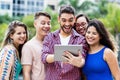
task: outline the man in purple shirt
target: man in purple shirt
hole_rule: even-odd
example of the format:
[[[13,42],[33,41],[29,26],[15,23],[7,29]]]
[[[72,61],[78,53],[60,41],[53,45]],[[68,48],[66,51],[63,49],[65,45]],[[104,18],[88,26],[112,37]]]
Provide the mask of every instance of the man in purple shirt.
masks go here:
[[[55,32],[48,34],[49,35],[45,37],[43,44],[42,57],[41,55],[42,59],[42,62],[45,64],[46,68],[46,75],[45,80],[79,80],[81,79],[80,72],[80,67],[82,67],[83,66],[85,61],[83,56],[80,54],[85,54],[87,50],[87,46],[85,38],[79,34],[72,28],[75,22],[75,17],[74,10],[71,6],[65,5],[67,6],[61,6],[59,14],[58,21],[60,24],[60,29],[55,31]],[[69,58],[64,58],[68,61],[66,62],[58,61],[54,61],[54,45],[56,44],[67,45],[72,44],[72,45],[76,44],[80,45],[79,44],[83,46],[82,53],[79,52],[79,56],[74,56],[69,52],[65,52],[65,55]]]

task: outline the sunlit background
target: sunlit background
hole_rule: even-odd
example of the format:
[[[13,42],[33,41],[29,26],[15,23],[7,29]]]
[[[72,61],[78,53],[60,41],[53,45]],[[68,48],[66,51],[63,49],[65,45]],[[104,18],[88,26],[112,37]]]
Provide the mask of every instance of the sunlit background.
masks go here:
[[[45,11],[49,13],[52,17],[52,23],[51,21],[52,27],[51,32],[54,31],[59,28],[59,25],[57,21],[59,7],[62,5],[72,5],[75,9],[76,15],[80,13],[84,13],[85,14],[91,19],[96,18],[102,21],[109,32],[113,35],[117,42],[120,47],[120,0],[0,0],[0,45],[4,37],[5,31],[9,23],[10,22],[14,20],[19,20],[26,24],[28,26],[29,32],[29,38],[31,39],[35,33],[35,30],[33,26],[33,17],[35,12],[40,11]],[[120,48],[118,53],[120,54]],[[120,61],[120,59],[118,56],[118,60]]]

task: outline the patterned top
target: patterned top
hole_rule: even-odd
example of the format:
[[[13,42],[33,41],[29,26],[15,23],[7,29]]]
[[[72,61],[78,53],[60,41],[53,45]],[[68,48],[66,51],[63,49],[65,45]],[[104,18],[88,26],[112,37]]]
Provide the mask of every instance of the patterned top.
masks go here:
[[[18,80],[18,77],[20,72],[22,68],[22,67],[19,60],[18,59],[16,55],[16,51],[14,47],[9,45],[5,46],[0,52],[0,80]]]
[[[80,80],[81,76],[80,75],[80,70],[78,69],[81,69],[70,64],[65,64],[62,66],[61,67],[61,63],[60,61],[56,61],[53,63],[48,64],[46,61],[47,54],[54,54],[54,45],[57,44],[61,44],[59,34],[60,30],[58,30],[54,32],[49,34],[47,37],[45,37],[43,44],[43,50],[42,50],[43,52],[41,58],[42,56],[42,60],[46,67],[46,75],[45,80]],[[73,30],[68,44],[79,44],[83,45],[83,49],[82,51],[84,52],[81,52],[85,55],[86,52],[88,47],[87,46],[86,41],[84,37],[80,35],[76,32]]]

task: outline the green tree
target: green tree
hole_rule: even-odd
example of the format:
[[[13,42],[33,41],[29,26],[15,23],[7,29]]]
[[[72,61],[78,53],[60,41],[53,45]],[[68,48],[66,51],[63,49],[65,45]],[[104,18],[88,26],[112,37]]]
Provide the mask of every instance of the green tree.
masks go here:
[[[91,10],[94,5],[95,7],[95,3],[91,2],[93,1],[87,0],[83,1],[77,0],[61,0],[59,4],[58,5],[58,6],[65,5],[70,5],[74,7],[76,11],[76,14],[86,12],[84,11],[88,11],[89,13],[90,8]]]
[[[29,34],[29,39],[31,39],[35,34],[35,29],[33,23],[34,19],[34,15],[26,15],[28,16],[24,16],[22,20],[22,22],[26,24],[28,28]]]
[[[90,13],[89,11],[87,14],[91,19],[96,18],[98,18],[106,16],[108,12],[107,11],[107,6],[109,2],[107,1],[109,0],[101,0],[99,1],[100,0],[96,1],[93,7],[91,8],[93,8]]]
[[[100,18],[101,22],[102,20],[103,22],[107,28],[114,36],[119,33],[120,33],[120,5],[119,5],[115,3],[109,3],[107,6],[107,10],[108,14],[103,18]]]
[[[58,13],[52,10],[52,9],[48,7],[44,10],[50,14],[52,19],[51,20],[51,32],[52,32],[59,28],[58,17]]]
[[[12,21],[12,18],[8,16],[10,15],[6,14],[4,15],[0,15],[0,24],[4,23],[8,23]]]
[[[6,29],[8,25],[6,23],[2,23],[1,25],[0,23],[0,46],[1,44],[1,43],[3,40],[6,30]]]

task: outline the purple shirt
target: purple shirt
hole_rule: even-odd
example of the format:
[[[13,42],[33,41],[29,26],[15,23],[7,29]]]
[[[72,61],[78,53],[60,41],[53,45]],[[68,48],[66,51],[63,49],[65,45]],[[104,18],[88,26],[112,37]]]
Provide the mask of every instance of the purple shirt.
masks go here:
[[[80,78],[80,68],[74,66],[70,64],[64,64],[62,68],[61,66],[61,62],[60,61],[56,61],[52,63],[47,63],[46,60],[47,54],[54,54],[54,45],[57,44],[61,44],[60,41],[59,32],[61,31],[59,30],[56,31],[52,33],[49,33],[49,35],[45,37],[43,44],[42,57],[42,62],[45,64],[46,68],[46,75],[45,80],[80,80],[81,76]],[[81,53],[85,54],[87,51],[87,47],[88,49],[85,38],[77,33],[76,31],[72,30],[72,34],[71,36],[68,44],[82,44],[83,46],[83,52]]]

